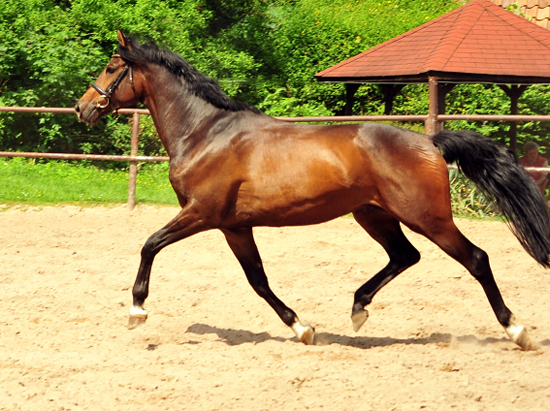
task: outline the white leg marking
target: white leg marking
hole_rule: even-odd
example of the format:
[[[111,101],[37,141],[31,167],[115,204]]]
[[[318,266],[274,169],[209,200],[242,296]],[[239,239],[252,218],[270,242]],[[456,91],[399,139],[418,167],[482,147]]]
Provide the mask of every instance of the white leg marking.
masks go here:
[[[302,342],[307,345],[314,345],[314,329],[308,324],[303,324],[297,321],[291,327],[298,339]]]
[[[515,324],[515,319],[513,316],[510,321],[510,325],[505,328],[505,330],[510,339],[524,350],[527,351],[535,348],[534,347],[531,342],[528,334],[524,326],[518,325]]]
[[[524,330],[524,327],[522,326],[510,325],[505,329],[507,334],[512,341],[515,342],[517,341],[520,335]]]
[[[134,329],[145,322],[146,320],[148,315],[146,310],[141,306],[137,305],[133,305],[131,308],[129,321],[127,325],[128,329]]]
[[[147,316],[147,312],[143,307],[134,305],[133,307],[132,305],[130,312],[130,316]]]

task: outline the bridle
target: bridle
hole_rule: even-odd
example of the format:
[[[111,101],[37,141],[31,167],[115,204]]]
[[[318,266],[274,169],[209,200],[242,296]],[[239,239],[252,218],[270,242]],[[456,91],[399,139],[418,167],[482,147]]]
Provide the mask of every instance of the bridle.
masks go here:
[[[129,78],[133,92],[140,102],[142,102],[136,91],[133,79],[133,72],[131,64],[127,63],[127,64],[120,72],[115,79],[109,86],[106,91],[94,82],[90,86],[95,89],[105,101],[102,103],[98,100],[95,107],[103,109],[109,106],[110,102],[110,98],[113,93],[119,85],[128,72]],[[117,54],[113,54],[112,58],[121,56]]]

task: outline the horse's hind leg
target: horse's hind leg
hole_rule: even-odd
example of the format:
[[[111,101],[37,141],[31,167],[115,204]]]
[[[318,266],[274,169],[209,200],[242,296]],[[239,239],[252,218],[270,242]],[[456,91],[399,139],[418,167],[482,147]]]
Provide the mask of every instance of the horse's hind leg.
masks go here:
[[[228,230],[226,229],[222,230],[231,249],[237,258],[243,269],[250,284],[259,296],[265,299],[267,302],[275,311],[286,325],[292,328],[299,340],[306,344],[311,345],[314,341],[314,330],[310,325],[301,323],[294,311],[287,307],[273,292],[269,286],[267,277],[264,271],[262,261],[253,238],[252,229],[250,227]]]
[[[464,266],[481,285],[499,322],[504,328],[507,334],[511,340],[525,350],[533,349],[528,335],[524,327],[516,324],[514,316],[505,304],[502,297],[491,270],[487,253],[470,242],[458,229],[450,218],[447,222],[443,223],[434,224],[431,230],[422,233],[432,240],[445,252]]]
[[[368,311],[364,308],[371,303],[372,299],[377,292],[390,281],[406,269],[419,261],[420,257],[419,253],[403,234],[398,220],[386,211],[376,206],[368,206],[353,213],[355,220],[378,242],[379,242],[388,254],[390,260],[386,267],[379,272],[356,291],[352,311],[352,321],[355,331],[358,331],[368,317]]]

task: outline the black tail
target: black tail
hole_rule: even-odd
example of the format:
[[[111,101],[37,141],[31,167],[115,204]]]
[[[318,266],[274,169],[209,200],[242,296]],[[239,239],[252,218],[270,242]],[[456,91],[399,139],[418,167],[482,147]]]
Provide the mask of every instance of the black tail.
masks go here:
[[[496,203],[507,220],[509,227],[525,249],[537,262],[546,267],[550,267],[550,220],[544,200],[535,182],[520,164],[513,152],[503,145],[474,132],[466,131],[442,131],[432,137],[434,145],[440,149],[445,160],[448,164],[456,162],[459,168],[485,195]]]

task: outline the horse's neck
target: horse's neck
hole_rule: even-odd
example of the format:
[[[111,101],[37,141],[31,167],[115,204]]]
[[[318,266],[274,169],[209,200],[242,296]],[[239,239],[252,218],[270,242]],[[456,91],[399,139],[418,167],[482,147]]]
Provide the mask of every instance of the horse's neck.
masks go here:
[[[215,117],[220,110],[198,97],[189,92],[185,84],[163,68],[160,73],[154,73],[149,76],[147,97],[145,99],[145,104],[151,112],[157,131],[168,154],[172,159],[176,155],[183,155],[182,150],[185,145],[185,139],[196,138],[197,127],[202,127],[208,118]]]

